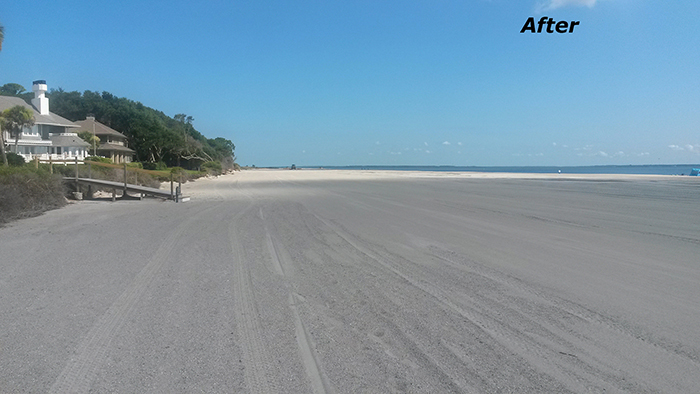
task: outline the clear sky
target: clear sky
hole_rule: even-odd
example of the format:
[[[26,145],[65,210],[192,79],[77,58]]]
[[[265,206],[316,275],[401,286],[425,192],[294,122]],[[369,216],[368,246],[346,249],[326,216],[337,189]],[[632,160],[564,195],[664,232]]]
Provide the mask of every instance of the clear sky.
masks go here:
[[[562,165],[700,163],[700,0],[461,0],[341,1],[337,0],[271,1],[146,1],[44,1],[5,1],[0,8],[0,23],[5,26],[5,39],[0,58],[0,84],[15,82],[30,90],[33,79],[45,79],[50,89],[106,91],[173,115],[181,112],[194,117],[194,126],[207,137],[223,136],[234,141],[239,164],[261,166],[290,165]],[[572,34],[519,33],[528,18],[546,16],[558,21],[581,21]]]

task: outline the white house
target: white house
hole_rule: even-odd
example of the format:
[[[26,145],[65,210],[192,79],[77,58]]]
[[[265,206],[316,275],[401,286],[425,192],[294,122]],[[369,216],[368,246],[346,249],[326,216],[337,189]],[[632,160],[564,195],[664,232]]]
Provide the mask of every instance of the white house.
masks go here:
[[[38,80],[33,82],[33,88],[35,98],[31,100],[31,105],[26,103],[23,99],[16,97],[0,96],[0,112],[18,105],[28,108],[34,112],[35,125],[30,128],[25,128],[20,135],[17,147],[17,153],[29,161],[37,157],[42,160],[73,160],[77,157],[80,162],[88,155],[89,144],[77,136],[76,131],[80,126],[64,118],[49,111],[49,100],[45,95],[47,88],[45,80]],[[3,139],[6,146],[4,147],[7,152],[14,152],[15,140],[8,131],[3,130]]]

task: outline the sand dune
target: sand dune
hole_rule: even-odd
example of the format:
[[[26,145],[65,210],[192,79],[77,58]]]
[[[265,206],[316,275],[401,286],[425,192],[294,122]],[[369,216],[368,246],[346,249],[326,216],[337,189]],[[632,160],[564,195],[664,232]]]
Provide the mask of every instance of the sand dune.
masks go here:
[[[700,227],[699,180],[690,177],[448,173],[365,171],[257,170],[184,184],[184,191],[193,201],[182,204],[158,201],[84,202],[0,229],[0,392],[201,392],[296,393],[646,392],[687,393],[700,391]]]

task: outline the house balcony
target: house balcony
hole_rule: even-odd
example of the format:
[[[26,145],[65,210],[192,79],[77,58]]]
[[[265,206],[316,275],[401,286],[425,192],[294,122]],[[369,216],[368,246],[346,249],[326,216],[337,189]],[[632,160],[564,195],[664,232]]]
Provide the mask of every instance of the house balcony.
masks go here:
[[[50,154],[46,153],[38,154],[26,154],[20,153],[19,155],[23,157],[27,163],[36,159],[43,161],[52,161],[57,163],[55,164],[62,164],[66,165],[69,164],[74,163],[76,158],[81,165],[84,162],[85,158],[89,156],[86,152],[79,152],[76,154],[73,152],[65,152],[61,154]]]

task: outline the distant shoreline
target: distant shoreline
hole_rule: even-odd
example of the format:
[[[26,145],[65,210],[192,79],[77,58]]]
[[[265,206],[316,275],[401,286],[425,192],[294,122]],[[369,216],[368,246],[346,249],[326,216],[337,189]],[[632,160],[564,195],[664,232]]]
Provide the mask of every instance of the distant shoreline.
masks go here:
[[[264,184],[268,186],[299,182],[312,182],[318,186],[323,184],[315,182],[343,182],[347,181],[358,182],[410,182],[430,180],[491,182],[510,181],[550,181],[583,182],[663,182],[679,184],[700,184],[700,177],[648,174],[583,174],[492,172],[440,171],[423,171],[360,169],[334,169],[302,168],[298,170],[293,170],[281,168],[264,168],[257,168],[220,176],[215,178],[201,178],[184,186],[182,191],[194,200],[221,199],[223,195],[231,191],[229,184],[234,179],[237,184],[244,185]]]
[[[296,166],[301,170],[358,170],[381,171],[410,171],[433,172],[462,172],[495,173],[566,174],[605,174],[636,175],[688,175],[693,168],[700,168],[700,164],[657,164],[653,165],[604,165],[582,166],[451,166],[447,165],[427,166],[395,165],[363,165],[341,166]],[[286,167],[256,167],[252,169],[278,169]]]

